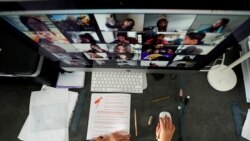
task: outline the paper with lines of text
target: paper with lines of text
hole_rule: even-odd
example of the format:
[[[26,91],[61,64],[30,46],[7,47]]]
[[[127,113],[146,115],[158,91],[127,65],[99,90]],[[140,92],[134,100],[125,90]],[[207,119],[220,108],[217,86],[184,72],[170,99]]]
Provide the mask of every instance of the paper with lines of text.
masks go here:
[[[112,93],[113,94],[107,93],[93,93],[91,97],[90,111],[89,116],[87,135],[87,140],[93,139],[99,136],[103,136],[119,131],[129,134],[130,124],[130,114],[131,96],[130,94]]]

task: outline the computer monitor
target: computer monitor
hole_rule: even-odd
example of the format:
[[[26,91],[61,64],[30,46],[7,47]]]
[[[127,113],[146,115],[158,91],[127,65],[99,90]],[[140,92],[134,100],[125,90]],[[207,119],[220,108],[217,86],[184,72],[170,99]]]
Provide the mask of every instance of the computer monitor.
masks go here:
[[[0,14],[3,21],[16,31],[17,33],[21,33],[36,45],[42,55],[49,58],[54,61],[59,61],[62,68],[69,71],[102,71],[107,70],[153,72],[163,72],[169,70],[200,70],[226,51],[227,48],[236,45],[238,42],[232,33],[240,27],[243,23],[249,19],[250,11],[208,10],[191,10],[159,9],[77,9],[75,10],[41,10],[1,12]]]

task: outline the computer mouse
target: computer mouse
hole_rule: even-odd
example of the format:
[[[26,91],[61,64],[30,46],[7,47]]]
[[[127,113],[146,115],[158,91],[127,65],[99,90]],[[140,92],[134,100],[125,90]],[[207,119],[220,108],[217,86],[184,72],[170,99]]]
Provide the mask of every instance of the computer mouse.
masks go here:
[[[172,121],[171,114],[169,112],[163,111],[161,113],[160,111],[159,118],[164,118],[166,116],[170,118]]]

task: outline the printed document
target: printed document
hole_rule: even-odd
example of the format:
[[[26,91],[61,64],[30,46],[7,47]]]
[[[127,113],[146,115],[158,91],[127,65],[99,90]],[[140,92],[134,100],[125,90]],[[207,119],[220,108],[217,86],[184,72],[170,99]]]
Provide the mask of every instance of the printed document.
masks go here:
[[[121,132],[129,134],[130,124],[130,114],[131,96],[130,94],[126,94],[114,93],[110,94],[104,93],[93,93],[91,97],[90,111],[88,125],[87,136],[87,140],[93,139],[99,136],[103,136],[116,132]]]

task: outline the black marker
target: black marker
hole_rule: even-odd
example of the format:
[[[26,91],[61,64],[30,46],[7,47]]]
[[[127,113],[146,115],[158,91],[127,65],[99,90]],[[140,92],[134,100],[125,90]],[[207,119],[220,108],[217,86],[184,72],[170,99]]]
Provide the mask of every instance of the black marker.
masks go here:
[[[184,101],[184,104],[187,105],[190,99],[190,96],[187,96]]]

